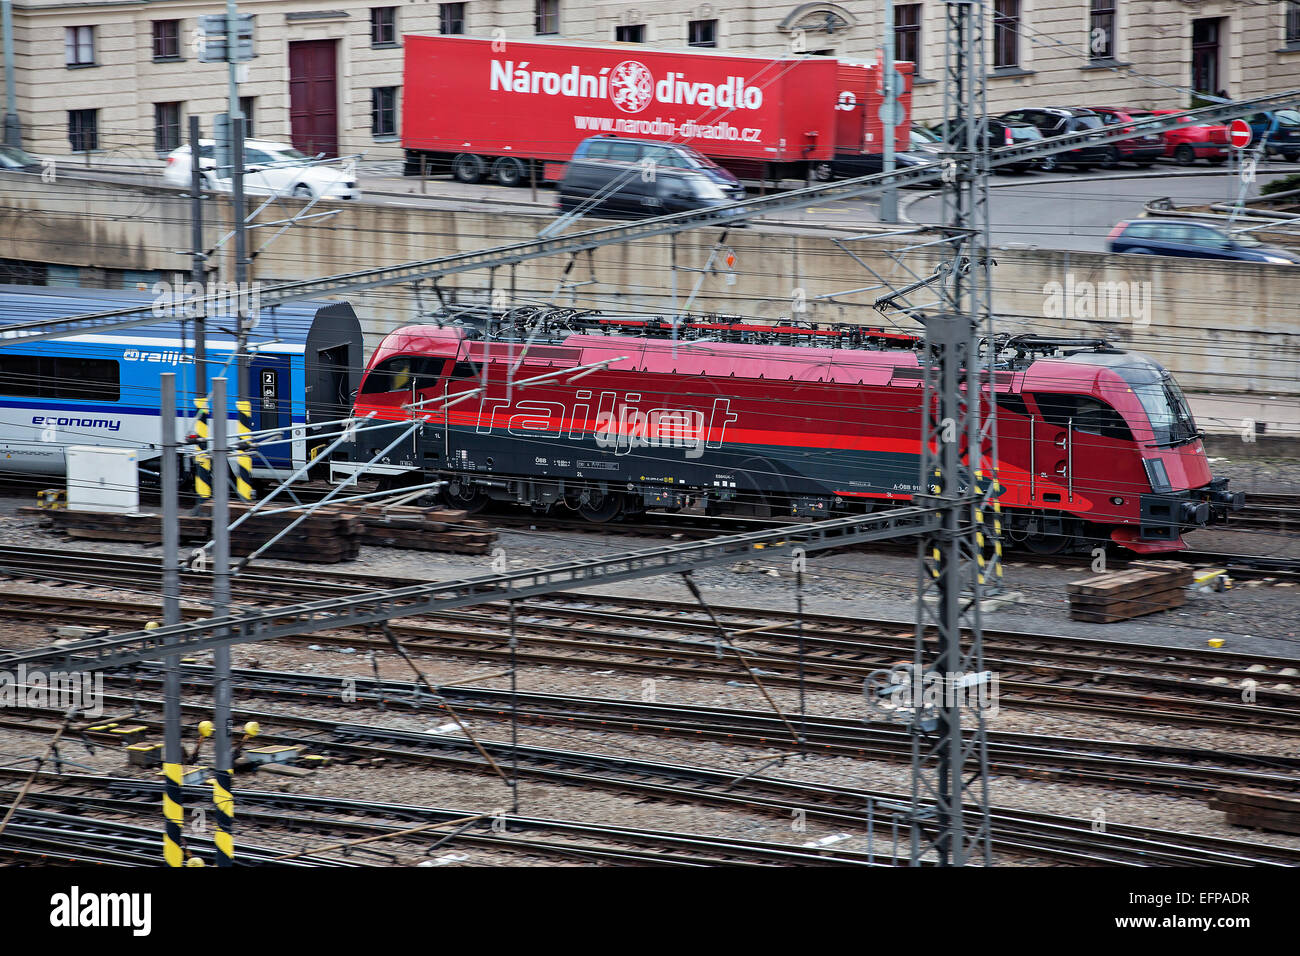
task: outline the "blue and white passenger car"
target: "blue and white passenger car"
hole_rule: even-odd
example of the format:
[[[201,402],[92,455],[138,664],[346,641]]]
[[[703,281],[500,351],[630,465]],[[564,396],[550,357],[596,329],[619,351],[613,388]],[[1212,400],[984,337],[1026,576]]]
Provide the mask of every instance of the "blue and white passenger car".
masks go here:
[[[167,318],[156,324],[24,343],[0,340],[0,479],[8,475],[65,474],[65,448],[74,445],[139,448],[142,462],[157,456],[160,437],[160,374],[171,371],[177,375],[179,436],[193,432],[197,378],[194,362],[193,322]],[[289,303],[263,309],[248,339],[249,394],[254,430],[284,429],[285,441],[262,446],[252,462],[255,477],[285,477],[312,455],[314,424],[347,416],[364,364],[362,335],[357,317],[347,302]],[[152,304],[150,295],[102,290],[0,285],[0,328],[14,324]],[[234,433],[237,364],[232,319],[218,315],[206,321],[208,379],[224,374],[228,380],[230,432]]]

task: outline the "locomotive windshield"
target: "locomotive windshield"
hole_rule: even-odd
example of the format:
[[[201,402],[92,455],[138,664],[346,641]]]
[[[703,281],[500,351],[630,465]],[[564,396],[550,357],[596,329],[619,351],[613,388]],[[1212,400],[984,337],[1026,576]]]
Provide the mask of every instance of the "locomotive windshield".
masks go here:
[[[1146,384],[1135,384],[1131,386],[1147,413],[1158,445],[1173,447],[1194,440],[1199,434],[1189,407],[1179,386],[1170,374],[1166,372],[1159,381]]]

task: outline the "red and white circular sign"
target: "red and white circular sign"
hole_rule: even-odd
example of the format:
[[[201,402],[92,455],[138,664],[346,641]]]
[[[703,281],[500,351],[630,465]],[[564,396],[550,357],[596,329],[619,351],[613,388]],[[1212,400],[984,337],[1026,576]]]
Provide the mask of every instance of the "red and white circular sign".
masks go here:
[[[1229,136],[1231,145],[1238,149],[1244,149],[1250,144],[1252,136],[1252,132],[1250,127],[1245,120],[1239,118],[1233,120],[1229,127]]]

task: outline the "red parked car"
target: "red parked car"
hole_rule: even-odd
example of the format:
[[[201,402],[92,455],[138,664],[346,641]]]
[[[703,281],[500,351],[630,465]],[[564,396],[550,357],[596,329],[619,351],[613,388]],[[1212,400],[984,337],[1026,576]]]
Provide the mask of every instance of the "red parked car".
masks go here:
[[[1162,134],[1165,147],[1164,157],[1172,158],[1180,165],[1192,165],[1199,159],[1206,159],[1211,165],[1220,165],[1227,161],[1229,154],[1228,127],[1221,125],[1194,125],[1194,121],[1189,119],[1183,125]],[[1175,109],[1158,109],[1150,111],[1156,115],[1167,115],[1183,112]]]
[[[1111,143],[1104,147],[1108,155],[1103,164],[1103,168],[1112,169],[1118,166],[1120,162],[1131,162],[1143,168],[1149,167],[1159,158],[1165,155],[1165,148],[1159,134],[1137,134],[1130,138]],[[1143,119],[1151,119],[1151,111],[1102,107],[1089,107],[1102,117],[1105,125],[1112,126]]]

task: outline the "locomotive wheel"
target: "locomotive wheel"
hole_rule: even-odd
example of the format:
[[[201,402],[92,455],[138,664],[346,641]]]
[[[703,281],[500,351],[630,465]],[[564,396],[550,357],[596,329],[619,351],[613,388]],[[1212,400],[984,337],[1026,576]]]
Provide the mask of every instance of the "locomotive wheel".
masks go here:
[[[463,510],[470,514],[476,513],[483,510],[490,500],[489,496],[472,487],[457,483],[443,487],[441,494],[448,506],[457,509]],[[454,493],[452,487],[457,489]]]
[[[1024,545],[1035,554],[1044,555],[1053,555],[1062,552],[1067,546],[1069,539],[1067,535],[1055,535],[1029,534],[1024,537]]]
[[[586,501],[579,505],[577,510],[581,516],[594,523],[606,523],[620,514],[623,509],[622,496],[616,493],[605,494],[593,489],[588,493]]]

